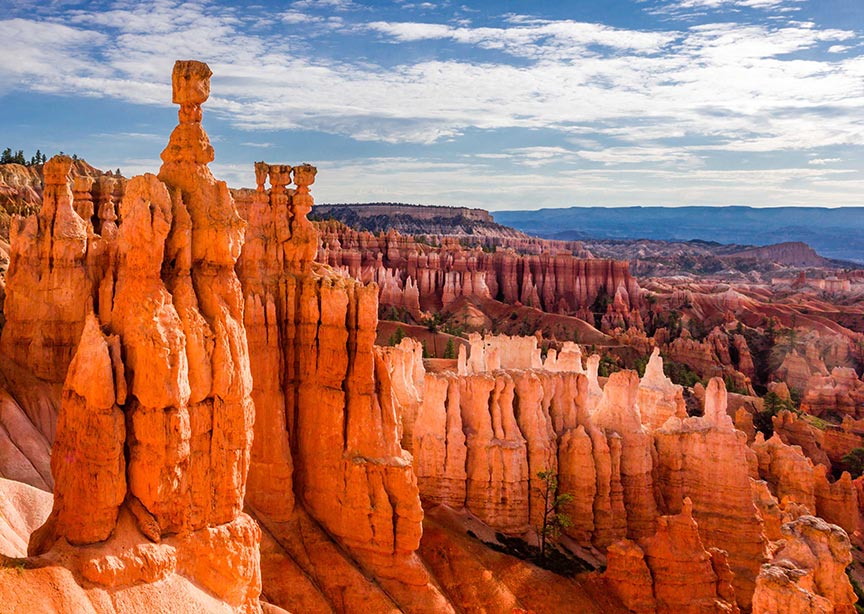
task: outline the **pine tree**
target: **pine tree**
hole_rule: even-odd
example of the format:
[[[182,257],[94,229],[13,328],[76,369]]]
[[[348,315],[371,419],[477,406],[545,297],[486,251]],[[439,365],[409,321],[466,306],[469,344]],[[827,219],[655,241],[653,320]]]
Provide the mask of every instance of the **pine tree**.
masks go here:
[[[454,341],[451,337],[448,341],[444,351],[443,358],[448,359],[453,359],[457,357],[456,352]]]
[[[0,164],[6,164],[12,162],[12,152],[11,148],[7,148],[3,150],[2,155],[0,155]]]
[[[573,495],[564,493],[558,494],[558,482],[557,475],[551,470],[537,472],[537,476],[541,481],[541,487],[544,498],[544,503],[542,524],[539,528],[540,540],[540,563],[545,562],[547,541],[555,539],[560,535],[561,530],[572,526],[572,522],[569,516],[562,511],[562,507],[573,500]]]
[[[400,326],[398,326],[392,335],[388,338],[388,345],[393,346],[397,345],[404,339],[406,335],[404,329]]]

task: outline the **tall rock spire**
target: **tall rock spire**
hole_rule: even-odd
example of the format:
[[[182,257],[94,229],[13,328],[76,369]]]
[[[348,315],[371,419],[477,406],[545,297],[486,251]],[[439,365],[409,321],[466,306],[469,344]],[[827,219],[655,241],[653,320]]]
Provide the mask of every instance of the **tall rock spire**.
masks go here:
[[[243,317],[243,295],[234,267],[243,243],[245,227],[224,182],[216,181],[206,164],[213,160],[213,150],[201,125],[201,106],[209,94],[210,69],[201,62],[177,62],[173,75],[174,101],[180,104],[179,122],[164,153],[160,175],[147,174],[129,179],[119,208],[120,224],[103,238],[74,211],[67,177],[70,160],[56,157],[46,165],[46,204],[38,220],[26,222],[14,245],[40,253],[37,272],[50,274],[57,262],[81,279],[60,295],[47,293],[48,312],[70,313],[66,339],[75,349],[65,377],[51,461],[57,492],[51,517],[31,538],[29,549],[34,556],[66,545],[91,547],[72,551],[85,578],[94,584],[113,587],[152,582],[175,573],[188,578],[240,612],[260,612],[259,527],[242,512],[252,441],[254,414],[251,373]],[[95,271],[81,261],[105,254]],[[184,611],[195,608],[180,601],[173,606]],[[84,330],[72,340],[75,325]]]

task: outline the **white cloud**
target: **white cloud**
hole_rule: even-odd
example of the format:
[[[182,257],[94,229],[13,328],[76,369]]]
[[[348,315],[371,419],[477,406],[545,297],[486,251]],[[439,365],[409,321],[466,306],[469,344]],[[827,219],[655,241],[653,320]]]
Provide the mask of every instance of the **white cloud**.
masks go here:
[[[500,45],[505,51],[533,61],[516,65],[503,62],[426,61],[386,67],[294,53],[286,42],[242,32],[234,12],[213,10],[200,5],[164,3],[96,14],[75,13],[70,22],[82,24],[79,29],[18,19],[4,31],[28,49],[28,58],[0,65],[0,83],[18,81],[37,91],[116,97],[138,103],[167,105],[168,77],[174,57],[196,57],[209,61],[216,74],[209,109],[244,129],[310,129],[345,135],[363,141],[432,143],[456,137],[467,129],[548,128],[570,133],[591,131],[629,141],[617,150],[627,162],[659,151],[649,141],[670,137],[711,138],[705,149],[764,151],[862,142],[856,110],[864,105],[864,62],[859,56],[836,61],[794,60],[785,56],[828,42],[853,40],[855,33],[801,24],[779,27],[709,24],[682,31],[641,32],[570,21],[553,22],[510,17],[516,25],[504,28],[456,28],[442,24],[370,22],[366,27],[404,45],[417,40],[449,40],[481,48]],[[55,59],[39,49],[47,36],[65,46],[64,71],[57,71]],[[121,31],[113,40],[102,33],[82,28],[93,20]],[[609,164],[608,156],[588,150],[584,157]],[[663,160],[685,160],[693,155],[663,153]],[[104,59],[95,63],[86,50],[96,48]],[[612,50],[604,55],[592,49],[596,44]],[[299,20],[301,13],[287,12],[289,22]]]
[[[354,10],[360,7],[351,0],[297,0],[290,5],[296,9],[309,9],[345,11]]]
[[[510,21],[516,25],[504,28],[482,27],[453,27],[446,24],[406,22],[370,22],[367,27],[371,30],[390,37],[396,42],[412,42],[422,40],[449,40],[486,49],[500,50],[518,57],[537,58],[575,58],[584,55],[586,48],[595,45],[638,53],[655,53],[676,37],[675,33],[647,32],[619,29],[599,24],[579,22],[569,20],[557,21],[530,19],[511,16]]]
[[[460,166],[399,163],[388,182],[405,182],[415,197],[484,199],[479,184],[465,169],[497,184],[492,193],[502,202],[501,190],[512,189],[513,198],[528,198],[535,189],[549,202],[579,193],[600,199],[602,189],[632,197],[649,188],[666,198],[675,196],[670,185],[680,185],[680,197],[688,202],[715,202],[727,196],[708,193],[719,184],[738,202],[754,202],[761,182],[772,188],[764,199],[803,201],[806,189],[789,185],[796,181],[851,199],[848,179],[828,174],[835,152],[823,149],[801,169],[757,175],[731,170],[712,176],[709,157],[720,154],[743,156],[864,144],[864,56],[832,52],[837,47],[860,49],[861,35],[849,30],[821,28],[812,23],[787,21],[780,25],[718,23],[661,31],[641,31],[566,20],[554,21],[512,15],[499,27],[476,27],[417,22],[351,21],[360,11],[338,17],[320,11],[322,4],[302,1],[275,15],[286,35],[267,36],[244,21],[265,18],[218,6],[161,0],[152,4],[128,3],[107,11],[73,11],[51,21],[16,19],[0,21],[0,37],[15,42],[16,52],[0,56],[0,94],[15,88],[66,95],[108,97],[149,105],[170,106],[170,69],[176,57],[194,57],[207,61],[214,70],[213,94],[205,109],[241,129],[267,131],[299,129],[348,136],[354,140],[432,145],[474,131],[509,129],[550,132],[570,147],[537,144],[469,154]],[[361,59],[333,56],[304,38],[313,28],[333,34],[384,40],[391,59],[378,63],[371,52]],[[461,59],[442,60],[406,53],[417,41],[433,41],[457,50]],[[771,8],[769,0],[685,0],[696,8]],[[329,11],[359,8],[344,0],[328,0]],[[330,169],[353,176],[354,166],[333,161]],[[520,169],[512,178],[500,179],[501,163]],[[538,178],[555,164],[556,187]],[[421,188],[430,178],[462,183]],[[239,179],[251,170],[224,168]],[[260,140],[278,142],[270,133]]]
[[[92,62],[85,50],[99,47],[107,41],[108,37],[98,31],[77,29],[69,26],[15,18],[7,20],[0,20],[0,40],[6,41],[10,46],[5,53],[0,54],[0,94],[6,93],[13,86],[28,86],[43,77],[67,71],[76,75],[90,76],[111,73],[107,69]]]
[[[703,15],[709,12],[717,12],[728,11],[737,12],[743,9],[755,9],[778,13],[789,13],[798,11],[802,7],[796,6],[804,0],[674,0],[649,8],[648,12],[653,14],[688,15]]]
[[[280,17],[281,21],[287,24],[300,24],[319,23],[325,20],[324,18],[319,16],[315,16],[296,10],[289,10],[282,13]]]
[[[318,179],[312,189],[317,202],[357,202],[386,200],[485,207],[494,210],[567,206],[576,204],[618,206],[640,204],[648,206],[678,204],[723,205],[747,203],[759,206],[828,204],[834,206],[859,204],[864,184],[857,173],[822,169],[792,167],[766,170],[723,170],[694,169],[684,173],[671,169],[579,169],[556,172],[552,182],[547,169],[531,169],[516,173],[503,173],[482,163],[438,163],[416,158],[365,158],[353,160],[318,161]],[[814,204],[814,190],[817,186],[823,188],[823,201]]]

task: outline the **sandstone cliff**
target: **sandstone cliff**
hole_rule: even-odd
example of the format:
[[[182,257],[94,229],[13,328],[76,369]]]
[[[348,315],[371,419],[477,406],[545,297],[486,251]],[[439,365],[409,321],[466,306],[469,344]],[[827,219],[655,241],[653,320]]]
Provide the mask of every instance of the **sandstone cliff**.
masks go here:
[[[393,231],[378,235],[356,231],[332,224],[324,224],[322,229],[318,260],[340,269],[352,277],[367,283],[374,280],[379,286],[381,305],[407,309],[416,318],[423,312],[436,312],[449,306],[459,297],[472,297],[533,306],[550,313],[577,315],[594,323],[593,308],[601,317],[608,312],[608,327],[635,325],[638,318],[634,311],[641,306],[640,288],[631,276],[626,262],[578,258],[567,252],[531,254],[520,254],[512,249],[500,249],[491,253],[480,248],[466,249],[457,240],[442,238],[440,246],[434,247]]]

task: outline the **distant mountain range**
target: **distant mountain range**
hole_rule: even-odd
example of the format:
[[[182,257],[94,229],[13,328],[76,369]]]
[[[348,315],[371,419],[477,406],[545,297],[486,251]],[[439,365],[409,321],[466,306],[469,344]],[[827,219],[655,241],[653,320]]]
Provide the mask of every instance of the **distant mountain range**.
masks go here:
[[[668,241],[702,240],[720,243],[759,246],[800,240],[813,247],[822,256],[864,264],[864,207],[824,208],[806,207],[757,208],[741,206],[717,207],[695,207],[581,207],[493,212],[495,221],[533,235],[564,240],[603,239],[650,239]]]
[[[392,229],[402,234],[423,235],[442,235],[504,237],[519,238],[527,235],[495,222],[489,211],[474,208],[381,202],[374,203],[319,204],[315,206],[308,218],[313,221],[336,220],[353,228],[373,232],[385,232]]]

